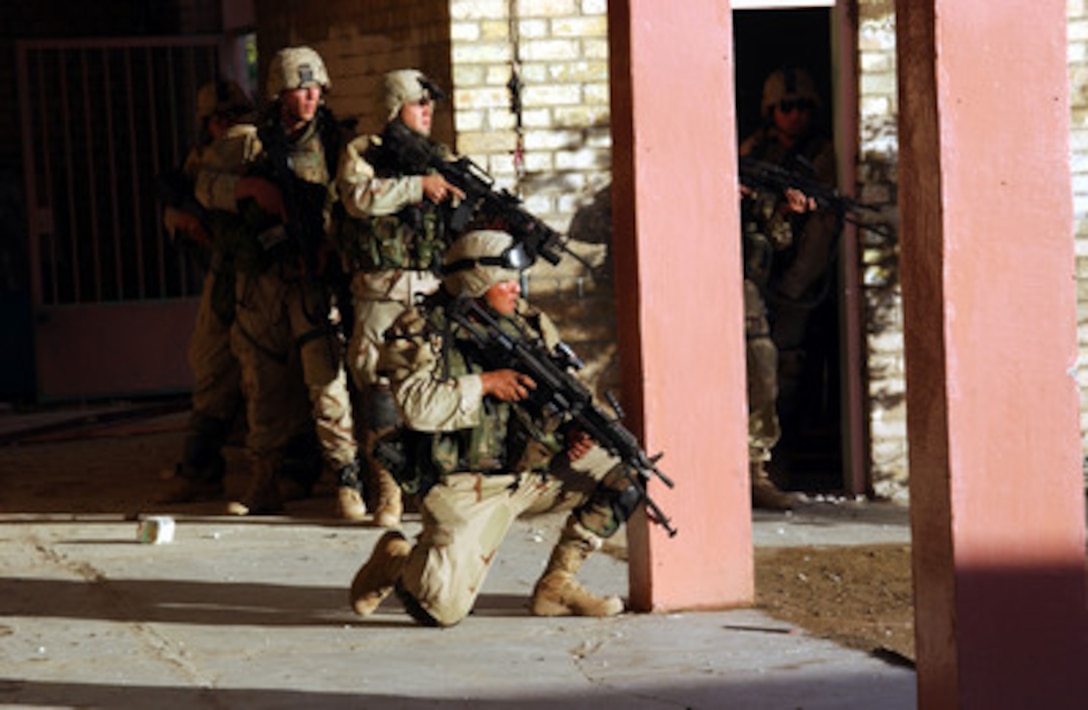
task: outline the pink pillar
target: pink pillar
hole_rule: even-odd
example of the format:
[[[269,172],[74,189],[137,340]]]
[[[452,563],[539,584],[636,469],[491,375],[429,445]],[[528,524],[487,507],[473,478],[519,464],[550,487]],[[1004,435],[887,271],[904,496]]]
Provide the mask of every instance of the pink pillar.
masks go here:
[[[1088,608],[1077,384],[1077,317],[1069,159],[1065,0],[1005,3],[988,0],[899,0],[900,151],[901,260],[905,315],[919,699],[922,708],[1080,708],[1088,702]]]
[[[660,528],[636,519],[629,524],[631,604],[641,610],[715,608],[750,603],[754,590],[750,512],[747,472],[746,399],[731,24],[728,2],[660,2],[656,0],[612,0],[609,5],[612,97],[614,246],[620,356],[629,427],[642,436],[648,452],[665,451],[660,466],[677,482],[674,491],[651,483],[651,493],[680,530],[671,540]]]

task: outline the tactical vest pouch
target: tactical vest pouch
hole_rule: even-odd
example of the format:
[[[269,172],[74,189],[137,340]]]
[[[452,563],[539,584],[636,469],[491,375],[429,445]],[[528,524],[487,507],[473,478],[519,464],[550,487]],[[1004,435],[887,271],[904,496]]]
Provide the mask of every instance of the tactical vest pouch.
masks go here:
[[[423,209],[418,206],[408,206],[395,215],[366,218],[355,218],[344,220],[341,242],[353,261],[355,268],[365,271],[381,271],[393,269],[418,270],[430,270],[437,262],[446,246],[438,236],[440,230],[438,216],[434,210]]]
[[[744,270],[744,277],[763,287],[769,279],[774,257],[774,250],[769,240],[760,232],[752,230],[745,232],[743,244]]]
[[[549,469],[552,458],[565,449],[554,426],[550,422],[540,427],[521,407],[515,407],[514,417],[510,424],[507,440],[507,460],[512,462],[512,470],[520,472],[524,471],[543,472]]]

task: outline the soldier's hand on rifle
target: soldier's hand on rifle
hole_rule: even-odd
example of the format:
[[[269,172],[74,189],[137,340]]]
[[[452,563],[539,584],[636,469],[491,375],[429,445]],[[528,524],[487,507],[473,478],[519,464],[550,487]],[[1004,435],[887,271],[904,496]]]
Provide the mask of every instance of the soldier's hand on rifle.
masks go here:
[[[273,183],[263,178],[251,176],[239,178],[235,190],[236,202],[248,198],[253,199],[262,210],[268,213],[280,217],[281,221],[286,221],[287,216],[282,194],[279,188]]]
[[[537,385],[529,376],[511,369],[502,369],[481,373],[480,377],[483,385],[483,394],[493,396],[502,401],[513,402],[525,400]]]
[[[816,200],[807,196],[802,191],[795,188],[787,188],[784,192],[785,201],[783,204],[785,211],[799,214],[810,211],[815,211],[816,207]]]
[[[201,246],[207,248],[211,248],[211,240],[203,224],[198,216],[190,212],[183,210],[177,210],[174,219],[175,224],[177,229],[184,233],[186,237]]]
[[[593,440],[582,430],[575,428],[571,428],[567,430],[565,438],[567,456],[570,461],[577,461],[587,454],[595,444]]]
[[[434,173],[422,177],[422,183],[424,196],[431,201],[437,204],[451,197],[456,197],[459,199],[464,199],[465,195],[464,191],[449,182],[440,174]]]

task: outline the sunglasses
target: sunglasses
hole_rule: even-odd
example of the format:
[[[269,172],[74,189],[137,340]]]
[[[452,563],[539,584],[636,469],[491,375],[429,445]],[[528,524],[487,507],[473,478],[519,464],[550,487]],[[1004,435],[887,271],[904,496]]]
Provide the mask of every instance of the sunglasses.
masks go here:
[[[782,113],[789,113],[795,110],[798,111],[810,111],[813,107],[813,102],[806,99],[801,99],[797,100],[783,100],[779,102],[778,107]]]

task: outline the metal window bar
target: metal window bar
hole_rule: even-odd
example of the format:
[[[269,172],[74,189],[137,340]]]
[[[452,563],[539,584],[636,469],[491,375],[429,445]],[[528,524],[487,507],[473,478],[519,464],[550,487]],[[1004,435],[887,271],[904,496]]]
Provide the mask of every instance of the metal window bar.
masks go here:
[[[19,42],[17,47],[24,142],[30,248],[34,272],[31,276],[34,303],[46,306],[81,305],[121,301],[190,298],[199,293],[199,275],[186,255],[168,244],[161,222],[161,205],[155,201],[153,180],[160,171],[178,166],[197,138],[193,117],[199,85],[216,77],[219,37],[181,37],[104,40],[51,40]]]

